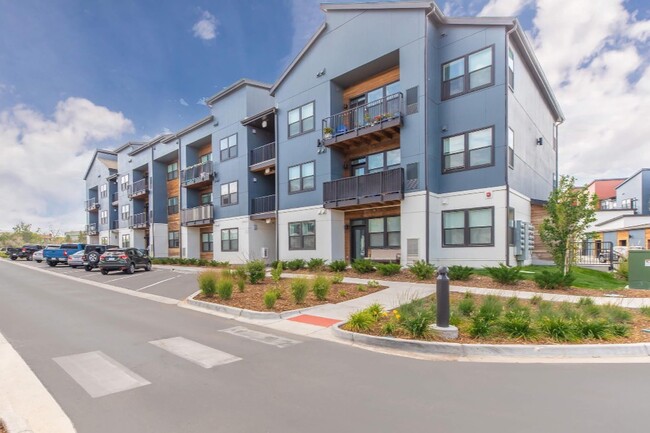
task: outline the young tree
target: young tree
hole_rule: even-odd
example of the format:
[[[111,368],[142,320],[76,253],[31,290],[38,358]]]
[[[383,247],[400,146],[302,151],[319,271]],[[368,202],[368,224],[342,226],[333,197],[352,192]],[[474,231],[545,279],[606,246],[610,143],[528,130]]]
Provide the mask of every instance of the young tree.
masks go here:
[[[544,220],[540,228],[540,237],[547,246],[556,264],[562,268],[564,274],[568,273],[575,259],[575,255],[569,252],[583,236],[587,227],[595,220],[595,211],[598,198],[592,195],[585,188],[575,187],[575,177],[561,176],[558,187],[550,195],[546,208],[548,215]]]

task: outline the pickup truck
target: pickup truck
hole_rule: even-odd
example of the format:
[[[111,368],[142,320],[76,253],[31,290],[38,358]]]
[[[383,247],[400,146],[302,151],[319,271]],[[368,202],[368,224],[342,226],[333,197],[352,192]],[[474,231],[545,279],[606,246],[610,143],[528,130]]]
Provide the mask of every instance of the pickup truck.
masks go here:
[[[57,249],[47,249],[43,250],[43,256],[48,265],[53,267],[60,263],[66,264],[69,256],[79,251],[84,251],[86,244],[63,244]]]
[[[29,244],[30,245],[25,245],[21,248],[12,249],[10,253],[10,260],[16,260],[19,258],[23,258],[31,262],[33,253],[43,248],[39,245],[35,245]]]

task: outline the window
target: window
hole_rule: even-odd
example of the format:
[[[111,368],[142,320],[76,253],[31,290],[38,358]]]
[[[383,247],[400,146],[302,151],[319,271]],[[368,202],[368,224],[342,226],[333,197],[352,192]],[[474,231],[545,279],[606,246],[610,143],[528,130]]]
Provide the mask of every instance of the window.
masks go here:
[[[401,160],[400,153],[400,149],[394,149],[389,151],[368,155],[367,160],[367,172],[370,173],[380,172],[400,165]]]
[[[121,247],[124,248],[129,248],[130,246],[130,235],[128,234],[123,234],[121,238],[122,242],[121,243]]]
[[[212,192],[208,192],[206,193],[202,193],[200,198],[201,200],[201,205],[204,205],[211,204],[213,200],[213,197]]]
[[[315,220],[308,221],[289,223],[289,250],[316,250],[315,225]]]
[[[202,233],[201,236],[201,251],[204,252],[212,252],[213,250],[213,234],[214,233],[211,232],[207,233]]]
[[[171,215],[176,214],[179,212],[179,208],[178,197],[169,197],[168,200],[168,215]]]
[[[442,65],[442,100],[447,99],[489,86],[493,84],[493,48],[489,47]]]
[[[514,245],[515,241],[515,209],[509,206],[508,211],[508,241],[510,246]]]
[[[108,223],[108,211],[106,210],[104,210],[100,212],[100,224],[104,225]]]
[[[221,230],[221,251],[238,251],[238,228],[232,228],[230,229],[225,229]]]
[[[230,136],[221,140],[220,141],[220,157],[221,161],[224,161],[233,158],[237,156],[237,133]]]
[[[315,130],[314,111],[314,102],[311,102],[302,106],[289,111],[288,114],[288,136],[291,137],[307,132]]]
[[[167,166],[167,181],[172,180],[177,178],[178,176],[178,162],[173,162]]]
[[[508,128],[508,163],[509,167],[514,168],[515,156],[515,149],[514,151],[515,142],[514,131],[510,128]]]
[[[127,174],[120,177],[120,189],[123,191],[128,189],[129,177],[129,175]]]
[[[208,153],[200,156],[199,161],[200,164],[203,164],[207,162],[212,161],[212,153]]]
[[[171,231],[169,232],[168,233],[168,248],[179,248],[179,231]]]
[[[488,208],[482,208],[452,211],[443,211],[442,216],[443,240],[443,247],[482,246],[493,246],[493,207]]]
[[[294,193],[315,190],[315,185],[314,177],[315,171],[315,161],[309,162],[289,167],[289,193]]]
[[[105,198],[108,196],[107,185],[108,184],[103,184],[99,186],[100,193],[100,197]]]
[[[493,165],[493,127],[488,128],[457,135],[449,137],[443,138],[443,172],[449,172],[481,167]]]
[[[392,217],[372,218],[368,220],[369,244],[370,248],[400,248],[400,216],[394,216]]]
[[[508,48],[508,83],[511,89],[514,91],[514,74],[515,64],[514,53],[512,49],[513,48]]]
[[[227,183],[221,185],[221,206],[226,206],[233,205],[238,203],[238,181]]]
[[[106,237],[102,237],[100,241],[101,245],[108,245],[108,238]]]
[[[124,205],[122,205],[121,210],[121,219],[124,220],[128,220],[130,215],[130,205],[128,204]]]

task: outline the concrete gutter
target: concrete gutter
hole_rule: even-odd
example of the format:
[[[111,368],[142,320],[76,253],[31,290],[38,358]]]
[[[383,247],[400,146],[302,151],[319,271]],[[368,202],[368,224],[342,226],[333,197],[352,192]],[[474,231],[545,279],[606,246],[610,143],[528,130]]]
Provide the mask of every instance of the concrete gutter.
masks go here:
[[[331,328],[333,335],[340,339],[355,343],[371,346],[421,354],[453,356],[463,358],[484,358],[488,357],[513,358],[603,358],[650,357],[650,343],[618,344],[548,345],[512,345],[472,344],[420,341],[368,335],[349,331],[342,329],[343,323]]]

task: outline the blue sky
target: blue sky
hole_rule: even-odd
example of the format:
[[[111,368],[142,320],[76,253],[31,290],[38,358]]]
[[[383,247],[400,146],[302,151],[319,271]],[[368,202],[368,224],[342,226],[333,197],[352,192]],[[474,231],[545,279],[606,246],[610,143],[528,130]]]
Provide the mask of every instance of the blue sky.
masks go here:
[[[145,140],[163,132],[178,130],[208,114],[200,101],[243,77],[273,83],[323,20],[318,0],[0,0],[0,193],[9,204],[0,217],[0,230],[8,228],[22,218],[45,230],[80,228],[83,223],[84,173],[93,150],[99,147],[115,147],[129,140]],[[584,181],[594,177],[629,175],[642,166],[650,166],[650,152],[640,152],[649,135],[650,97],[650,1],[644,0],[440,0],[437,5],[449,16],[499,15],[506,16],[518,15],[532,42],[568,120],[561,128],[561,170]],[[66,180],[66,187],[41,181],[45,176]],[[24,165],[31,165],[34,179],[24,180]]]

